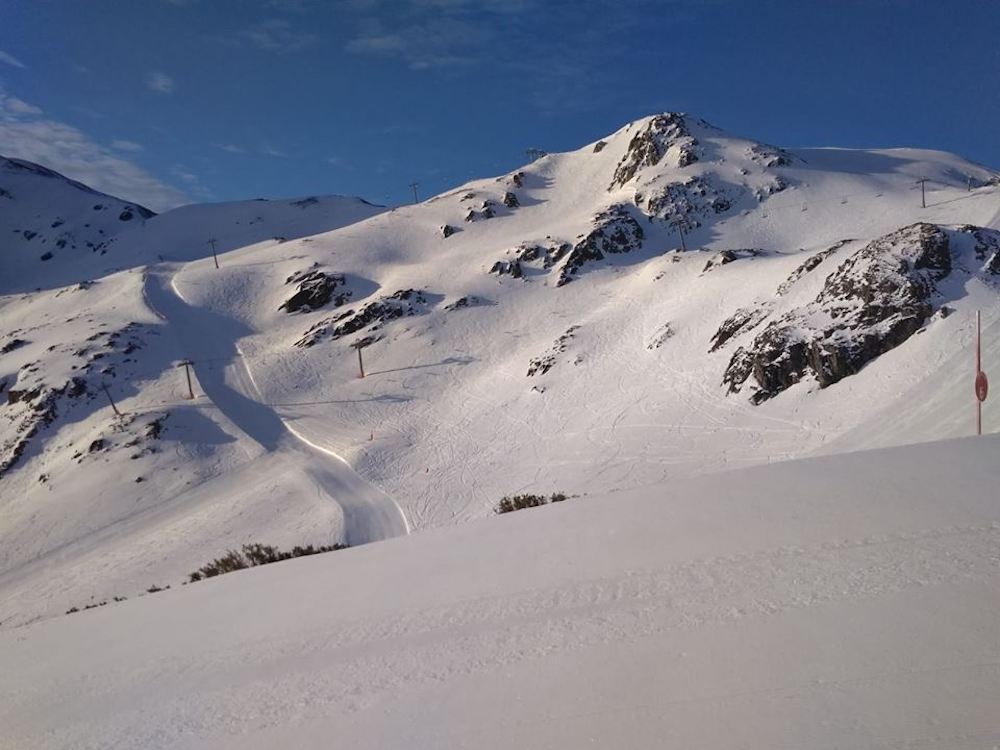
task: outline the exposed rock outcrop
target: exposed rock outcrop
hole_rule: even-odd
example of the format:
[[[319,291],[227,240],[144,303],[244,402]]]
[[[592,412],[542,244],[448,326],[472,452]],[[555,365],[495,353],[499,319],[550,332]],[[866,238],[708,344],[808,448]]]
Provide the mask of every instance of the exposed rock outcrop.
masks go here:
[[[26,340],[15,337],[4,343],[0,348],[0,354],[6,354],[24,346],[28,343]]]
[[[444,309],[449,312],[468,308],[482,306],[490,303],[489,302],[481,298],[474,295],[468,295],[462,297],[447,305],[445,305]]]
[[[817,299],[774,320],[747,346],[736,349],[722,380],[735,393],[752,377],[754,390],[751,400],[757,404],[774,396],[811,374],[823,388],[857,372],[873,359],[899,345],[921,328],[933,311],[932,299],[938,282],[952,271],[952,258],[948,232],[933,224],[919,223],[883,236],[857,251],[828,277]]]
[[[469,209],[464,220],[467,222],[474,222],[494,218],[496,214],[496,205],[494,201],[490,200],[484,200],[481,204],[480,209]]]
[[[701,218],[724,213],[732,208],[734,200],[725,188],[717,187],[710,179],[694,176],[680,182],[669,183],[646,193],[637,193],[635,197],[636,205],[642,208],[649,216],[663,220],[669,223],[684,221],[690,229],[701,226]]]
[[[530,360],[527,375],[529,377],[546,373],[555,365],[559,354],[566,352],[577,331],[580,326],[570,326],[565,333],[558,337],[549,351],[544,354]]]
[[[808,258],[793,271],[786,280],[779,285],[776,291],[777,296],[782,296],[788,293],[792,287],[797,282],[804,276],[816,268],[826,259],[846,245],[854,240],[849,239],[845,239],[838,242],[829,248],[813,255]]]
[[[790,166],[795,158],[787,151],[783,149],[765,144],[757,143],[747,148],[746,156],[750,160],[766,168],[773,168]]]
[[[647,350],[654,350],[660,348],[669,338],[673,337],[674,333],[673,329],[670,323],[665,323],[651,336],[646,346]]]
[[[385,323],[406,316],[412,316],[425,311],[428,305],[427,299],[423,290],[405,289],[369,302],[358,310],[350,309],[339,315],[325,319],[313,325],[294,345],[303,348],[311,347],[321,340],[335,340],[366,329],[369,334],[380,330]]]
[[[972,236],[975,243],[974,250],[976,259],[984,262],[983,270],[993,275],[1000,275],[1000,234],[994,230],[988,230],[970,225],[965,225],[960,230]]]
[[[514,278],[522,278],[524,274],[520,263],[517,259],[512,261],[497,261],[491,268],[490,273],[500,275],[509,275]]]
[[[743,249],[726,249],[717,253],[710,258],[703,269],[703,273],[739,260],[757,257],[766,253],[763,250],[754,248],[745,248]]]
[[[722,323],[712,338],[711,352],[715,351],[726,344],[730,339],[738,334],[749,331],[756,327],[768,317],[772,310],[772,306],[768,304],[758,304],[758,305],[738,309],[732,316]]]
[[[644,237],[643,229],[628,210],[622,204],[616,204],[594,216],[594,226],[586,235],[581,235],[568,253],[559,273],[557,286],[562,286],[570,282],[586,263],[604,259],[605,254],[614,254],[627,253],[641,248]]]
[[[65,399],[76,399],[87,393],[86,383],[80,378],[74,377],[59,387],[38,386],[28,389],[12,389],[7,392],[8,405],[21,405],[21,411],[10,419],[12,428],[8,430],[10,437],[0,444],[0,478],[17,466],[31,442],[41,430],[56,420],[61,402]]]
[[[615,171],[609,190],[622,187],[636,176],[640,169],[656,165],[670,152],[672,159],[672,166],[681,167],[688,166],[698,160],[697,141],[690,132],[682,115],[675,113],[666,113],[650,118],[646,126],[635,134],[629,144],[627,151]]]
[[[291,297],[279,306],[279,310],[283,310],[289,313],[313,311],[324,307],[332,302],[334,307],[340,307],[348,301],[351,296],[351,291],[343,288],[345,284],[345,277],[341,274],[330,274],[315,270],[306,270],[289,276],[286,280],[286,284],[298,283],[298,289]]]

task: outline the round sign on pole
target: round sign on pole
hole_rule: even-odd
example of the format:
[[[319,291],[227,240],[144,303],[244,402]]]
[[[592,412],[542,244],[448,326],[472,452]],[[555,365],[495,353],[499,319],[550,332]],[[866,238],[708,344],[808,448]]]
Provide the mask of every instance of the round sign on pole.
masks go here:
[[[975,392],[978,399],[981,403],[986,400],[988,393],[988,380],[986,374],[982,371],[978,371],[975,381]]]

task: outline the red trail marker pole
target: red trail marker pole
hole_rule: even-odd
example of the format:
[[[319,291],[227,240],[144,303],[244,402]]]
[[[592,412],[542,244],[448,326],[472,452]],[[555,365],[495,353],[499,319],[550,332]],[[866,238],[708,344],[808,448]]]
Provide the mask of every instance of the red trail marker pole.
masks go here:
[[[977,435],[982,435],[982,403],[986,400],[988,393],[988,379],[986,375],[982,370],[981,361],[981,311],[977,311],[976,320],[977,330],[976,353],[976,362],[975,393],[977,401]]]

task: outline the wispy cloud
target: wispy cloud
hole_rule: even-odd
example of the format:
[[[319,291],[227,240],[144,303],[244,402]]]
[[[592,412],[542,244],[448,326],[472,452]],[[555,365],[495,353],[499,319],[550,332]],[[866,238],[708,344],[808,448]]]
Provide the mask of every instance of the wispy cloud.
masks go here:
[[[280,19],[270,19],[237,32],[236,39],[250,44],[262,50],[281,54],[299,51],[315,44],[319,38],[316,34],[295,29],[288,21]]]
[[[11,96],[7,96],[0,92],[0,109],[13,115],[24,116],[42,115],[43,110],[16,97]]]
[[[169,94],[173,92],[175,88],[175,81],[171,76],[159,71],[152,71],[146,76],[145,83],[148,88],[156,93],[165,94]]]
[[[8,53],[0,49],[0,62],[22,69],[26,68],[25,64],[20,61],[19,59]]]
[[[412,69],[430,69],[475,64],[493,57],[499,51],[509,58],[511,50],[520,48],[526,31],[531,31],[530,14],[539,4],[540,0],[509,0],[499,3],[488,0],[341,0],[343,11],[354,13],[359,29],[346,45],[347,51],[362,55],[374,55],[401,60]]]
[[[224,144],[217,144],[216,147],[220,149],[229,153],[237,154],[241,154],[245,153],[245,149],[237,145],[229,143]]]
[[[213,198],[212,193],[203,183],[200,177],[186,166],[182,164],[175,164],[170,167],[170,174],[185,184],[190,191],[201,198]]]
[[[0,90],[0,141],[4,155],[23,159],[41,164],[101,191],[144,204],[155,210],[163,210],[190,202],[185,192],[153,176],[107,147],[98,144],[77,128],[42,116],[40,109],[11,96]],[[21,103],[11,106],[10,101]]]
[[[478,66],[501,64],[504,75],[520,79],[528,102],[543,113],[586,110],[614,96],[633,96],[634,91],[624,92],[605,59],[635,55],[634,40],[646,31],[651,17],[663,18],[662,6],[670,5],[668,23],[672,24],[726,0],[633,0],[615,5],[612,13],[606,0],[350,0],[339,0],[338,7],[346,19],[353,20],[356,29],[344,45],[348,53],[397,61],[411,69],[460,74]]]
[[[288,158],[288,153],[274,147],[269,144],[265,144],[260,150],[261,154],[272,157],[281,158]]]
[[[465,17],[461,14],[453,15],[447,13],[428,18],[414,15],[403,21],[395,18],[389,23],[381,18],[363,20],[361,30],[347,44],[347,50],[355,54],[379,56],[402,59],[411,69],[426,69],[475,63],[481,56],[481,51],[495,32],[491,26]]]
[[[111,142],[111,147],[117,150],[122,151],[136,153],[144,150],[144,147],[140,144],[132,141],[121,139],[116,139]]]

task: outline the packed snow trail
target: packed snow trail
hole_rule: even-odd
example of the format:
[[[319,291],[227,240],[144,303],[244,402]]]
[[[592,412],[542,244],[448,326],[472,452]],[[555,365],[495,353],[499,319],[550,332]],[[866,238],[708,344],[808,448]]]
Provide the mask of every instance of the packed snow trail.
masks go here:
[[[359,475],[341,457],[331,450],[301,437],[288,427],[273,410],[255,398],[258,394],[249,367],[239,351],[236,342],[251,332],[238,322],[207,309],[187,304],[172,282],[177,266],[170,264],[162,264],[147,269],[144,282],[144,294],[148,304],[167,324],[186,355],[193,363],[193,370],[205,395],[236,427],[268,453],[279,453],[300,464],[302,469],[344,512],[344,541],[353,546],[409,533],[409,525],[399,505]]]

